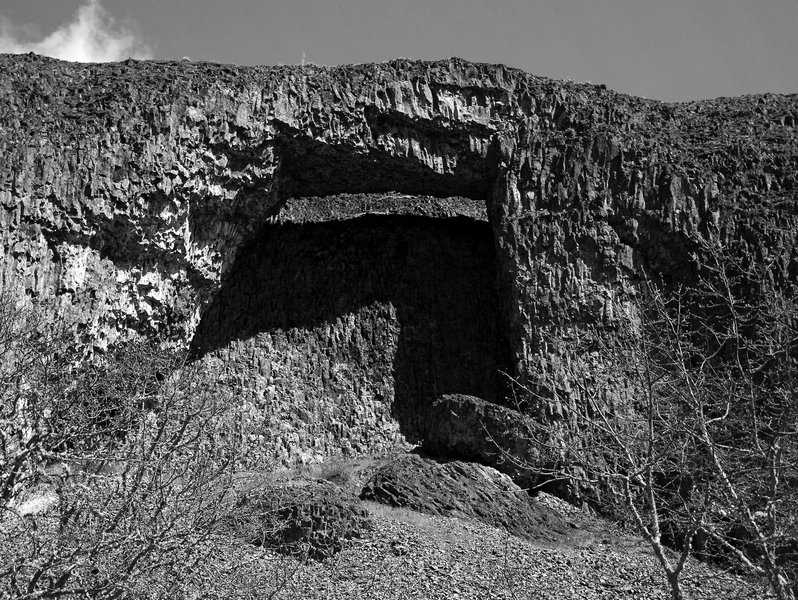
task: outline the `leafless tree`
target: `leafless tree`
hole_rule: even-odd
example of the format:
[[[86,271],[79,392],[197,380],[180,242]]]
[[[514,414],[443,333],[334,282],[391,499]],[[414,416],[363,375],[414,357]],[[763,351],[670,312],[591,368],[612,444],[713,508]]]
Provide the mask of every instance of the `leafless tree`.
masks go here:
[[[93,363],[83,360],[72,351],[69,326],[44,309],[5,288],[0,306],[0,582],[7,594],[20,598],[57,597],[167,597],[205,556],[230,489],[234,452],[224,434],[233,425],[226,420],[225,402],[205,386],[209,375],[186,363],[181,356],[152,344],[132,343]]]
[[[226,366],[187,361],[184,353],[168,350],[156,342],[136,341],[120,345],[100,356],[89,358],[74,345],[74,329],[61,313],[8,285],[0,289],[0,598],[169,598],[178,597],[297,598],[294,580],[313,549],[299,541],[282,548],[252,542],[252,532],[278,541],[293,523],[283,515],[296,503],[296,494],[277,486],[258,492],[261,503],[241,502],[251,494],[247,481],[268,478],[268,473],[242,473],[251,464],[240,453],[242,437],[247,436],[246,413],[219,382]]]
[[[772,264],[746,259],[745,254],[712,240],[704,243],[695,257],[698,276],[695,285],[669,287],[644,281],[644,296],[629,305],[629,328],[608,339],[605,331],[560,331],[552,343],[572,349],[563,370],[573,385],[567,417],[571,429],[580,439],[563,450],[541,427],[540,446],[551,459],[546,474],[551,478],[575,477],[596,493],[600,505],[634,523],[661,563],[675,600],[684,597],[681,577],[688,558],[697,550],[730,565],[740,565],[767,579],[777,599],[795,599],[798,498],[798,404],[796,396],[798,313],[790,287],[775,282]],[[533,385],[513,381],[519,403],[528,409],[549,401],[562,391],[541,381]],[[604,392],[610,388],[616,400],[609,403]],[[523,457],[506,457],[523,464]]]

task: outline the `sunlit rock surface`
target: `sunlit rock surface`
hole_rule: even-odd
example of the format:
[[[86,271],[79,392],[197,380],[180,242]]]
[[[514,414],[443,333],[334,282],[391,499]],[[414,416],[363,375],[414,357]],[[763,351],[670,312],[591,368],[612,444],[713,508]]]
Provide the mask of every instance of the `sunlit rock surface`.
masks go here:
[[[557,443],[570,444],[576,435],[568,421],[582,393],[569,381],[570,361],[589,360],[547,340],[553,331],[578,340],[596,329],[609,337],[635,320],[630,308],[645,269],[672,283],[692,278],[698,237],[711,233],[743,242],[744,252],[769,262],[780,286],[797,280],[798,97],[768,95],[675,104],[624,96],[598,86],[554,81],[500,66],[453,60],[335,67],[240,67],[200,63],[127,62],[97,65],[72,64],[30,55],[0,56],[0,282],[52,303],[76,325],[77,341],[92,353],[134,336],[158,337],[176,346],[191,346],[197,358],[227,364],[227,378],[215,383],[231,389],[253,419],[245,442],[280,463],[312,460],[328,454],[365,452],[423,438],[432,401],[445,394],[465,394],[507,404],[503,372],[548,391],[534,411]],[[624,400],[610,384],[596,391],[610,407]]]

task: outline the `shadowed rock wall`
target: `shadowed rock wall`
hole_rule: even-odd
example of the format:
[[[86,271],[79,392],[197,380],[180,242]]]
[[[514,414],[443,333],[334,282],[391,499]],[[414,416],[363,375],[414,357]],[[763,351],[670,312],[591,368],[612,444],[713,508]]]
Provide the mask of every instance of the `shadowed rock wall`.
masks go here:
[[[191,62],[76,65],[29,55],[0,57],[0,246],[3,284],[20,283],[29,294],[50,300],[75,317],[78,341],[92,352],[134,335],[158,336],[186,346],[247,246],[291,198],[371,193],[485,200],[494,240],[499,311],[506,322],[511,371],[527,383],[543,382],[550,393],[537,412],[563,446],[579,437],[568,425],[573,406],[583,401],[568,378],[565,362],[582,358],[547,342],[548,331],[579,337],[594,329],[610,337],[633,317],[628,313],[644,268],[673,283],[692,277],[697,239],[711,232],[741,245],[741,252],[772,264],[772,275],[781,285],[792,286],[798,277],[795,237],[798,230],[798,98],[772,95],[671,104],[620,95],[598,86],[553,81],[501,66],[470,63],[456,59],[434,62],[395,61],[383,64],[340,67],[239,67]],[[365,305],[363,322],[394,323],[389,301]],[[391,326],[380,326],[387,354],[393,353]],[[619,400],[610,387],[602,391],[608,404]],[[306,202],[303,220],[314,220]],[[320,211],[329,212],[331,203],[319,202]]]
[[[193,341],[194,352],[226,363],[226,386],[234,385],[238,397],[259,407],[270,421],[262,421],[261,430],[266,437],[290,423],[299,437],[283,447],[276,443],[278,461],[334,452],[337,448],[350,452],[386,447],[403,438],[417,442],[425,437],[432,402],[443,393],[470,393],[492,401],[501,400],[499,369],[506,369],[507,343],[502,334],[495,291],[494,246],[489,224],[465,218],[441,219],[401,216],[367,216],[349,220],[306,224],[285,223],[266,226],[242,252],[203,317]]]

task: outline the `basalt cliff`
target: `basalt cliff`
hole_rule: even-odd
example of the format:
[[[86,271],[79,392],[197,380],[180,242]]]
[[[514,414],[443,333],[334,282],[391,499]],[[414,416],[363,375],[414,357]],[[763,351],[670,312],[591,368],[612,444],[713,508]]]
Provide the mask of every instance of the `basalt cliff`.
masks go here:
[[[217,381],[249,417],[241,441],[251,453],[284,464],[381,450],[406,441],[488,460],[479,440],[486,420],[513,445],[505,374],[527,383],[547,382],[536,417],[564,447],[579,435],[568,423],[584,389],[569,382],[569,362],[583,359],[565,344],[551,344],[548,332],[617,332],[635,319],[632,308],[648,273],[675,284],[693,278],[700,238],[711,234],[734,242],[757,259],[770,261],[773,276],[785,286],[798,281],[798,96],[762,95],[673,104],[622,95],[600,86],[550,80],[510,68],[453,60],[332,67],[241,67],[183,61],[77,65],[30,55],[0,57],[0,285],[21,287],[28,297],[46,300],[74,325],[75,340],[91,356],[139,335],[191,350],[194,357],[223,367]],[[620,399],[608,384],[597,391],[609,406]]]

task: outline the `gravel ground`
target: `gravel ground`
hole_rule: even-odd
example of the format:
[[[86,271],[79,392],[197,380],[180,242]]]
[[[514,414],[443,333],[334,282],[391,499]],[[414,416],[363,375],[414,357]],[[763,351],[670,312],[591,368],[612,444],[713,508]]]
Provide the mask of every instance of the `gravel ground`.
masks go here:
[[[345,541],[343,551],[324,561],[303,561],[251,545],[233,537],[217,540],[193,593],[186,589],[187,598],[306,599],[395,599],[454,600],[476,599],[549,600],[570,599],[669,600],[670,592],[657,559],[643,540],[612,522],[585,512],[552,496],[539,493],[535,501],[556,512],[567,531],[525,540],[472,518],[427,514],[404,508],[391,507],[371,501],[356,501],[370,512],[374,528],[362,538]],[[686,600],[762,600],[774,598],[762,583],[733,575],[691,560],[682,576]],[[385,461],[375,459],[348,465],[339,484],[355,499],[365,480]],[[262,476],[241,480],[242,492],[257,485]],[[323,468],[325,476],[336,475],[339,469]],[[283,477],[290,481],[298,476],[287,472]],[[302,476],[317,477],[320,473],[311,472]]]
[[[262,556],[257,560],[258,578],[242,585],[254,597],[325,599],[495,599],[668,599],[669,595],[661,570],[653,554],[628,534],[605,527],[604,533],[585,528],[584,518],[574,525],[574,535],[559,542],[538,543],[523,540],[481,523],[446,517],[433,516],[367,503],[376,523],[375,533],[367,539],[352,542],[337,556],[324,562],[301,563],[278,555]],[[694,599],[753,599],[769,597],[763,587],[692,562],[685,573],[685,596]]]

